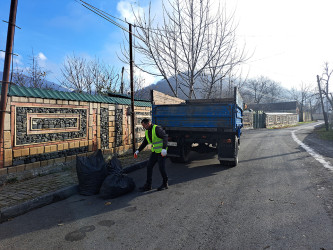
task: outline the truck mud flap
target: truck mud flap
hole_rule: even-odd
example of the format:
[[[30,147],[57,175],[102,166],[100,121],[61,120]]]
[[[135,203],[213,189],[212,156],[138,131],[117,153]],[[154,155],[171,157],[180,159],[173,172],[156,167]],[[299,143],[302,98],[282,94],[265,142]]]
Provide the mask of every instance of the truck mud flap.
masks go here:
[[[237,166],[238,162],[238,149],[239,151],[238,137],[234,135],[233,135],[228,138],[223,138],[219,141],[218,150],[218,158],[220,162],[221,165],[228,166]]]

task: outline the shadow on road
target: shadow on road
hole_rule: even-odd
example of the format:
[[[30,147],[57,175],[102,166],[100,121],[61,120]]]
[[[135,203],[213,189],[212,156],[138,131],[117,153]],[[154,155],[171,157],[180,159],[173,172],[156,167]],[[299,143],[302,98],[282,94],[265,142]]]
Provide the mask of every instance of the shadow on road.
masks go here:
[[[299,154],[299,152],[300,151],[304,151],[305,150],[301,147],[298,147],[299,149],[299,151],[291,152],[291,153],[280,154],[276,155],[271,155],[263,157],[256,158],[252,158],[247,160],[242,160],[241,162],[243,163],[255,161],[260,161],[266,159],[278,158],[281,157],[295,154]],[[295,161],[299,159],[300,158],[296,158],[291,161]],[[301,159],[304,158],[303,156]],[[310,157],[309,155],[308,157]]]
[[[148,195],[158,191],[140,193],[137,188],[134,191],[126,195],[113,199],[105,200],[101,199],[98,195],[90,196],[75,195],[65,200],[34,210],[5,223],[0,224],[0,240],[14,237],[39,231],[62,227],[79,220],[122,209],[126,213],[137,209],[131,205],[132,200]],[[167,163],[167,170],[169,177],[170,190],[174,185],[191,181],[196,179],[205,178],[216,174],[222,171],[231,170],[234,168],[225,167],[220,165],[215,153],[199,154],[191,151],[191,162],[186,164],[172,163],[168,158]],[[146,168],[135,171],[128,175],[134,179],[137,186],[141,186],[145,182],[146,176]],[[153,176],[153,187],[157,187],[161,182],[161,177],[158,168],[155,164]],[[169,190],[161,191],[162,195]]]

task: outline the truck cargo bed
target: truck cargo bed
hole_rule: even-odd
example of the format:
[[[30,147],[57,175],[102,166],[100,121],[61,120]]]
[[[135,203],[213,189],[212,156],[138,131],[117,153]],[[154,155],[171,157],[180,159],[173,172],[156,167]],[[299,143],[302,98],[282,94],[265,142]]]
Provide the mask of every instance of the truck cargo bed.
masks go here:
[[[242,124],[241,109],[236,107],[236,104],[229,103],[193,102],[191,104],[163,105],[153,106],[153,111],[154,123],[158,124],[162,124],[164,128],[171,129],[179,129],[183,128],[190,129],[196,128],[197,131],[199,128],[206,129],[212,129],[216,130],[217,128],[222,129],[235,129]]]

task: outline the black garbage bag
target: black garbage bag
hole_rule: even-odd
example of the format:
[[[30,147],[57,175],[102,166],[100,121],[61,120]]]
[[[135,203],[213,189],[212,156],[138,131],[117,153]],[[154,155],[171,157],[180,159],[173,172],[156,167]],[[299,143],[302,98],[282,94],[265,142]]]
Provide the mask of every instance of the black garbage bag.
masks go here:
[[[105,179],[101,187],[100,192],[100,197],[104,199],[109,199],[117,197],[130,192],[134,190],[135,186],[133,179],[123,174],[123,169],[121,165],[121,162],[115,156],[107,163],[107,167],[108,175]]]
[[[117,157],[115,156],[113,156],[111,160],[107,163],[107,169],[108,175],[123,175],[123,169],[121,163]]]
[[[106,178],[107,174],[106,164],[101,150],[98,150],[93,154],[87,157],[77,157],[76,164],[76,168],[79,184],[79,193],[82,195],[93,195],[98,193],[105,178]]]
[[[135,184],[132,178],[125,175],[110,175],[105,178],[105,179],[101,187],[100,192],[100,197],[104,199],[112,199],[130,192],[134,190],[135,188]]]

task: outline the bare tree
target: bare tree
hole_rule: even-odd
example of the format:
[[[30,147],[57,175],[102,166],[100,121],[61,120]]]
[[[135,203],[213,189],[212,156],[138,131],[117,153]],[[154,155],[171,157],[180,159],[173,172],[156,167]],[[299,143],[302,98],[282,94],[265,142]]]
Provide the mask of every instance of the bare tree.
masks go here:
[[[119,84],[118,79],[119,81],[119,74],[117,74],[115,68],[108,65],[102,63],[96,58],[95,60],[90,62],[88,67],[88,75],[91,75],[91,81],[96,93],[101,94],[109,92],[117,92],[118,90]]]
[[[327,61],[324,65],[324,69],[321,77],[320,78],[318,74],[317,77],[317,81],[318,85],[319,95],[321,102],[322,109],[325,122],[325,127],[328,132],[329,129],[329,125],[328,110],[329,112],[328,102],[330,105],[332,109],[333,107],[333,95],[329,88],[330,78],[333,72],[333,70],[331,70],[330,71],[328,62]],[[323,94],[326,99],[326,110],[325,108]]]
[[[12,79],[13,84],[20,86],[29,87],[31,87],[43,89],[51,89],[53,88],[48,82],[46,79],[47,75],[51,72],[40,66],[40,65],[39,59],[40,60],[39,56],[35,55],[33,50],[32,49],[32,53],[29,59],[29,64],[27,68],[23,68],[16,65],[15,69],[13,70]]]
[[[269,89],[271,82],[267,77],[261,76],[255,79],[249,79],[246,83],[244,87],[246,89],[244,97],[246,97],[248,101],[255,103],[262,103],[265,98],[269,93]]]
[[[314,119],[313,115],[320,107],[320,100],[318,92],[319,91],[315,89],[314,91],[313,89],[307,99],[308,104],[310,108],[311,118],[312,122]]]
[[[87,83],[85,79],[86,78],[87,70],[86,60],[83,58],[78,57],[74,54],[71,56],[67,56],[61,70],[63,78],[61,82],[64,86],[77,92],[81,93],[87,90]]]
[[[292,98],[298,102],[300,108],[299,109],[299,121],[302,122],[304,121],[304,117],[305,105],[308,99],[311,95],[310,88],[310,86],[311,85],[302,83],[299,89],[293,88],[292,88],[290,93],[291,93]]]
[[[333,69],[329,69],[329,65],[327,61],[324,66],[324,71],[322,75],[321,79],[320,79],[323,86],[322,87],[322,91],[330,105],[333,109],[333,93],[329,91],[331,90],[329,88],[330,78],[333,72]]]
[[[276,103],[274,102],[279,102],[283,97],[281,96],[282,90],[282,88],[280,84],[274,81],[270,81],[269,89],[268,90],[268,94],[266,96],[266,101],[269,102]]]
[[[140,99],[149,99],[150,97],[150,92],[151,88],[149,87],[144,87],[147,85],[144,77],[142,77],[142,75],[134,73],[134,79],[133,77],[134,85],[134,97]],[[121,84],[119,90],[115,91],[123,94],[125,94],[130,95],[131,91],[129,74],[128,70],[124,70],[123,85],[123,87],[122,88]],[[123,93],[120,91],[123,89]]]
[[[77,92],[86,92],[91,94],[95,93],[99,94],[103,94],[109,92],[117,92],[119,83],[119,76],[116,72],[115,68],[105,64],[101,62],[96,57],[94,60],[88,61],[85,59],[77,56],[74,54],[71,56],[67,56],[66,60],[63,65],[63,68],[61,69],[63,78],[61,82],[64,86]]]
[[[30,57],[30,64],[27,70],[28,77],[30,78],[30,86],[36,88],[41,88],[48,89],[52,87],[50,86],[48,86],[47,82],[46,77],[49,72],[39,65],[39,57],[35,55],[33,50],[32,49],[32,54]]]
[[[174,96],[178,96],[179,91],[185,94],[188,99],[196,98],[196,91],[200,90],[196,87],[196,83],[200,77],[207,76],[206,81],[208,88],[208,95],[211,95],[212,91],[218,82],[237,65],[244,61],[244,55],[243,50],[238,51],[235,38],[235,26],[233,22],[233,16],[229,17],[225,14],[225,10],[219,6],[214,16],[210,0],[169,0],[163,2],[163,21],[162,25],[154,25],[154,19],[151,15],[151,6],[147,15],[139,16],[134,13],[136,20],[136,32],[140,40],[136,40],[135,48],[139,53],[143,55],[143,59],[136,63],[137,67],[146,72],[153,74],[152,65],[157,71],[156,75],[162,76],[168,84]],[[171,6],[171,11],[166,7],[166,3]],[[175,85],[168,79],[174,78]],[[124,54],[128,62],[128,56],[123,49]]]
[[[14,70],[13,69],[12,80],[13,84],[20,86],[24,86],[28,87],[29,86],[29,82],[27,77],[24,73],[24,69],[19,67],[17,64]]]
[[[219,8],[218,15],[222,16],[215,18],[216,22],[212,27],[208,27],[208,40],[207,44],[209,52],[216,49],[216,55],[208,62],[208,66],[203,70],[205,73],[201,79],[206,89],[205,97],[209,99],[212,94],[215,93],[218,88],[219,82],[221,91],[220,95],[222,98],[222,84],[224,79],[228,76],[228,85],[227,92],[233,91],[234,83],[238,82],[239,85],[242,85],[241,74],[236,76],[237,72],[235,68],[246,60],[244,50],[238,51],[236,44],[236,27],[233,23],[233,16],[228,17],[225,12],[225,8]],[[216,44],[212,44],[211,40],[215,41],[215,39],[210,39],[220,32],[220,33],[217,37],[218,41]],[[215,29],[211,33],[211,28]],[[217,48],[213,48],[212,46],[217,46]]]
[[[254,78],[244,81],[240,87],[240,90],[245,101],[249,103],[272,103],[282,101],[280,100],[287,99],[281,94],[282,92],[282,88],[281,84],[270,79],[264,76],[259,76],[261,77]]]

